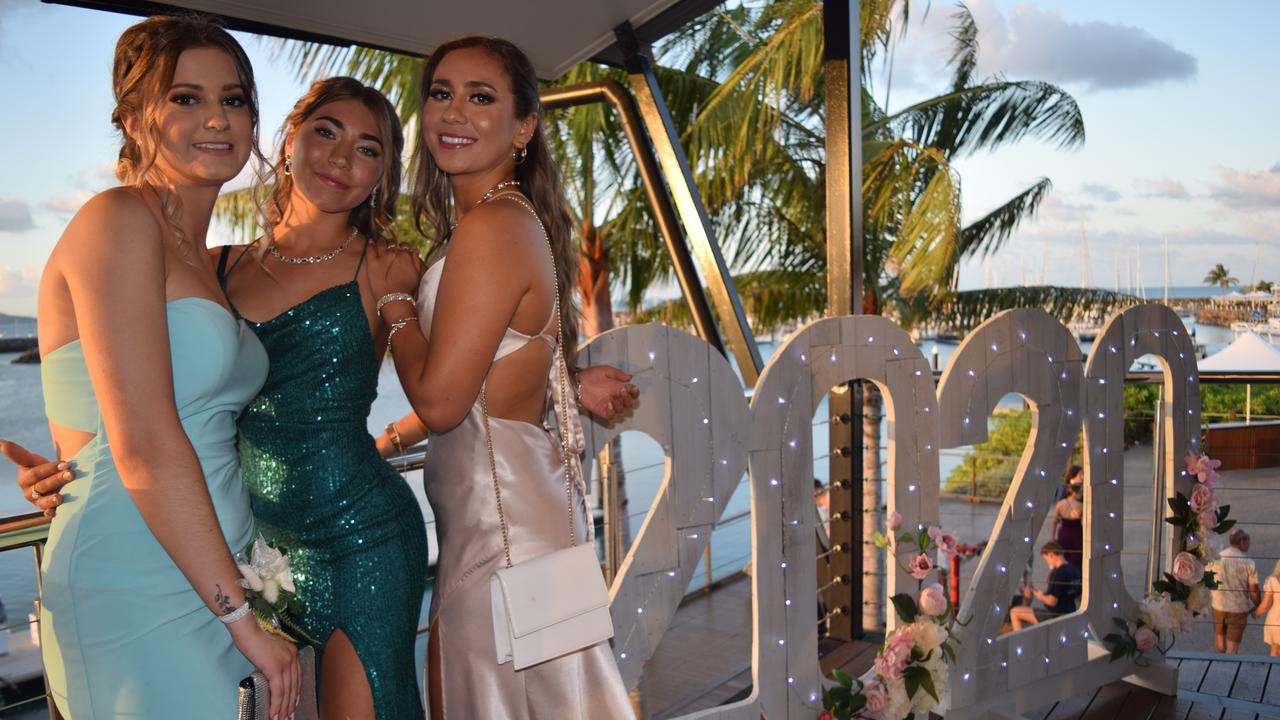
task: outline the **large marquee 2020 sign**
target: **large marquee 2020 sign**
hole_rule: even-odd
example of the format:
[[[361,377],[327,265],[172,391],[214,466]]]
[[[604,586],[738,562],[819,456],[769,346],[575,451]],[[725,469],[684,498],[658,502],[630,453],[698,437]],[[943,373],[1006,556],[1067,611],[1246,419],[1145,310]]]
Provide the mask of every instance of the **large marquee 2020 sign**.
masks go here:
[[[1085,366],[1074,338],[1055,318],[1040,310],[1010,310],[995,316],[974,330],[959,347],[935,391],[929,365],[903,329],[878,315],[818,319],[792,335],[770,359],[747,405],[742,386],[724,358],[700,339],[660,325],[631,326],[602,334],[583,349],[585,363],[610,363],[634,373],[643,397],[637,412],[612,428],[586,424],[589,457],[622,431],[641,431],[659,441],[667,457],[664,482],[613,584],[614,650],[626,682],[633,686],[669,624],[713,531],[745,469],[750,477],[753,550],[754,690],[746,700],[687,716],[702,718],[813,718],[820,708],[821,679],[817,651],[815,536],[818,520],[813,499],[812,417],[828,389],[854,379],[874,382],[884,395],[888,434],[887,511],[901,513],[908,528],[934,525],[938,522],[939,449],[979,442],[986,438],[987,418],[1001,397],[1018,392],[1032,408],[1033,429],[989,542],[961,602],[958,653],[942,708],[948,718],[977,718],[1020,712],[1131,675],[1168,690],[1173,675],[1165,665],[1138,667],[1128,660],[1111,663],[1098,639],[1110,632],[1113,616],[1135,617],[1137,600],[1126,592],[1120,558],[1123,547],[1123,389],[1125,372],[1139,356],[1154,355],[1163,370],[1164,388],[1160,414],[1166,496],[1188,491],[1191,480],[1177,467],[1181,454],[1198,443],[1199,396],[1193,345],[1179,318],[1164,305],[1141,305],[1117,314],[1106,324]],[[997,634],[1027,562],[1074,442],[1083,427],[1085,442],[1086,506],[1083,597],[1077,612],[1016,633]],[[887,593],[915,592],[917,581],[890,562]]]

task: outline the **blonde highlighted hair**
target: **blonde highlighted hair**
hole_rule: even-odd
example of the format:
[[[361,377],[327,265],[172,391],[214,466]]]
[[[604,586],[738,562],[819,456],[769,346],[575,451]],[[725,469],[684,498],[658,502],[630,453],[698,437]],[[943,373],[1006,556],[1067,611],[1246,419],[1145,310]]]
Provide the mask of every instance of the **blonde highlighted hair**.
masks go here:
[[[257,137],[259,110],[252,67],[242,47],[224,28],[208,17],[193,13],[184,15],[151,17],[126,29],[117,42],[113,63],[112,84],[115,103],[110,120],[123,137],[114,172],[121,183],[128,186],[153,188],[160,199],[164,217],[185,256],[191,251],[179,224],[182,209],[172,181],[156,163],[160,145],[158,117],[173,79],[179,57],[187,50],[206,47],[222,50],[232,59],[251,116],[253,132],[253,152],[257,154]],[[126,128],[131,119],[136,136]]]
[[[350,223],[371,240],[395,240],[396,209],[402,181],[404,139],[402,127],[394,107],[381,92],[350,77],[333,77],[314,82],[304,96],[297,101],[280,130],[277,161],[267,172],[260,187],[270,188],[263,204],[263,223],[267,239],[274,239],[274,229],[288,213],[294,186],[292,176],[285,172],[286,153],[285,148],[288,138],[323,106],[329,103],[346,99],[356,100],[372,112],[384,147],[381,154],[383,173],[374,189],[377,204],[371,205],[368,199],[350,210]],[[268,243],[263,243],[261,251],[265,252]]]

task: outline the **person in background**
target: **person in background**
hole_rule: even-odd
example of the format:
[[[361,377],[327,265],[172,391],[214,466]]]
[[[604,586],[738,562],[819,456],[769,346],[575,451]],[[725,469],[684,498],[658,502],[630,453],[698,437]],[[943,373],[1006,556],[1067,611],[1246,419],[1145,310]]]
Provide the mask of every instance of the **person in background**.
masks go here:
[[[1218,589],[1212,591],[1212,600],[1215,650],[1220,653],[1237,654],[1246,625],[1249,612],[1260,602],[1260,595],[1255,562],[1247,556],[1250,545],[1250,536],[1242,529],[1237,528],[1229,536],[1230,546],[1222,551],[1218,560],[1210,563],[1206,569],[1214,572],[1218,583]]]
[[[1073,484],[1083,486],[1084,473],[1083,469],[1080,465],[1072,464],[1066,472],[1063,482],[1055,491],[1055,503],[1067,497],[1068,488]]]
[[[1082,568],[1083,532],[1082,521],[1084,506],[1082,499],[1083,486],[1080,481],[1066,485],[1066,496],[1057,502],[1054,509],[1053,532],[1056,542],[1062,546],[1066,560],[1078,568]]]
[[[1271,657],[1280,656],[1280,561],[1278,561],[1272,572],[1265,580],[1262,589],[1263,599],[1255,611],[1255,617],[1266,617],[1264,622],[1263,639],[1269,646]]]
[[[1037,611],[1029,603],[1010,609],[1010,621],[1015,631],[1039,622],[1075,612],[1080,595],[1082,577],[1079,569],[1065,560],[1063,548],[1055,541],[1049,541],[1042,546],[1041,554],[1050,570],[1044,592],[1029,587],[1024,587],[1024,596],[1033,597],[1044,605],[1044,609]]]

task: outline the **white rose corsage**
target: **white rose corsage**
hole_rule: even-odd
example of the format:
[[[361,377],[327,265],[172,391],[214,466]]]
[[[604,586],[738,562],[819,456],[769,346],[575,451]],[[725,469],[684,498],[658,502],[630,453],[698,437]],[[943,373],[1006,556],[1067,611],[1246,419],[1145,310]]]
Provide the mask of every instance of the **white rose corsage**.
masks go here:
[[[239,582],[260,625],[268,632],[297,642],[299,638],[313,644],[317,643],[292,619],[303,612],[303,606],[297,597],[290,568],[288,556],[270,544],[259,534],[250,546],[236,555],[235,559],[242,578]]]

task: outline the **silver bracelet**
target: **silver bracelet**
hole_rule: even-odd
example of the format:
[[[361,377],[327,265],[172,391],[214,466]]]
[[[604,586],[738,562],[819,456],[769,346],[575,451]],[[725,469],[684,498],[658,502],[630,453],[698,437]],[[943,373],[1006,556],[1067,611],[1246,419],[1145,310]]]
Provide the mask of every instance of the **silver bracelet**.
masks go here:
[[[416,299],[411,295],[401,292],[395,292],[386,294],[380,298],[376,305],[376,313],[380,316],[383,308],[386,304],[397,301],[406,301],[412,303],[416,303]]]
[[[234,623],[243,618],[251,612],[250,602],[247,599],[242,605],[231,612],[224,615],[217,616],[222,623],[228,625]]]
[[[387,339],[387,345],[390,347],[392,339],[397,332],[412,322],[418,321],[416,316],[410,316],[410,317],[397,321],[391,325]]]

